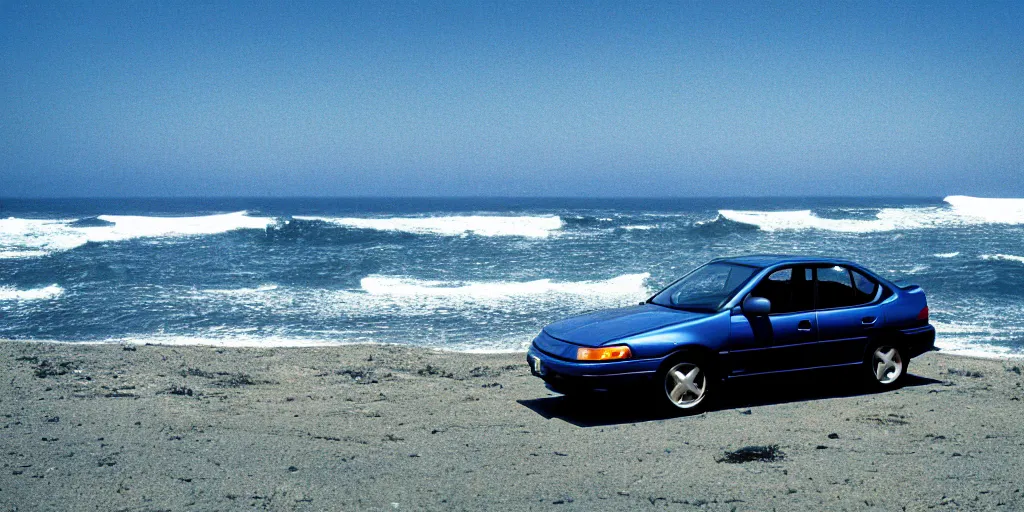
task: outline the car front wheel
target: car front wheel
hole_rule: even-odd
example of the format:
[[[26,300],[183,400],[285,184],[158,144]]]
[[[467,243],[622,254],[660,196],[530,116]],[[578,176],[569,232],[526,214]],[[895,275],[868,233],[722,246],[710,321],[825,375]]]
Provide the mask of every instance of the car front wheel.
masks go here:
[[[906,374],[909,361],[904,359],[901,349],[896,346],[883,343],[873,347],[867,356],[865,362],[866,369],[870,380],[876,387],[885,389],[898,387],[902,382]]]
[[[707,406],[714,382],[708,371],[707,365],[698,360],[678,360],[666,365],[666,369],[660,373],[660,386],[661,402],[670,410],[686,413],[695,413],[703,410]]]

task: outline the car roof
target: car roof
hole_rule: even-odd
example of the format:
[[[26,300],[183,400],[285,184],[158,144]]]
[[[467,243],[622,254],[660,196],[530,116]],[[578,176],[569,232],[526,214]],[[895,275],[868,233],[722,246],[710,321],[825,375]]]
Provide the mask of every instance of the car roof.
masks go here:
[[[834,264],[851,265],[858,266],[853,262],[847,259],[817,256],[785,255],[769,254],[756,254],[714,259],[715,262],[726,262],[763,268],[766,267],[785,264]]]

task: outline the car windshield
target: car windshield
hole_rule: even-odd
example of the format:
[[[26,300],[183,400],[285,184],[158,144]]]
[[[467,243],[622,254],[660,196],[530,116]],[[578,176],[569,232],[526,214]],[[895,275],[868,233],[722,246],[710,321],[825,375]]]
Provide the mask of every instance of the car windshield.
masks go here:
[[[717,262],[702,266],[669,286],[654,296],[650,301],[655,304],[676,309],[709,312],[717,311],[758,269],[746,266],[721,262]]]

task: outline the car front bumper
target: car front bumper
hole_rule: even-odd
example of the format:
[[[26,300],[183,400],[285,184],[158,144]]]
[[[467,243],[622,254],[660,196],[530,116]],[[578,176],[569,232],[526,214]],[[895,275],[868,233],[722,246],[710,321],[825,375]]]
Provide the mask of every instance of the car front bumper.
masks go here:
[[[585,389],[594,390],[607,390],[646,384],[654,376],[662,359],[636,359],[608,362],[590,362],[584,363],[560,358],[541,349],[534,342],[527,351],[527,360],[532,374],[544,380],[551,389],[560,392]],[[545,346],[551,346],[552,340],[545,340]],[[554,339],[558,343],[569,344]]]

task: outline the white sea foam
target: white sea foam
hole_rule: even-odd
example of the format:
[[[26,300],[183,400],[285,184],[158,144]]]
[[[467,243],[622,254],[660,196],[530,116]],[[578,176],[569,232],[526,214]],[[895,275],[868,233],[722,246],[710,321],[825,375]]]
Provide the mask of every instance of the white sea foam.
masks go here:
[[[713,219],[709,219],[697,221],[693,223],[693,227],[698,227],[713,224],[721,220],[724,217],[719,212]],[[728,210],[726,211],[732,211]]]
[[[656,226],[650,225],[627,225],[620,228],[629,231],[639,230],[642,231],[656,229]]]
[[[185,346],[202,346],[226,348],[314,348],[337,347],[360,345],[397,346],[411,346],[406,344],[364,340],[351,336],[352,333],[342,331],[328,334],[326,338],[282,336],[275,335],[267,336],[244,333],[206,333],[192,336],[178,335],[148,335],[113,338],[101,341],[72,342],[51,340],[32,340],[27,342],[50,343],[98,344],[144,345]],[[449,352],[491,354],[518,353],[525,352],[530,343],[528,339],[513,341],[494,341],[487,343],[457,344],[446,346],[434,346],[428,347],[413,345],[413,347],[441,352]],[[376,333],[369,332],[361,334],[372,335]]]
[[[370,218],[297,216],[292,218],[303,220],[316,220],[351,228],[450,236],[463,236],[471,234],[482,236],[508,236],[534,238],[545,238],[563,227],[563,220],[557,216],[490,216],[474,215],[468,216],[413,217]]]
[[[0,251],[0,259],[19,259],[41,257],[49,254],[45,251],[31,250],[7,250],[3,251]]]
[[[996,327],[990,324],[963,322],[943,322],[932,320],[931,324],[936,328],[936,345],[945,353],[975,357],[1000,359],[1024,357],[1024,352],[1006,346],[993,344],[993,341],[1004,341],[1011,343],[1024,337],[1024,333],[1015,331],[1013,327]]]
[[[359,290],[277,287],[180,291],[184,295],[202,301],[213,300],[220,304],[228,304],[233,308],[247,309],[258,315],[282,315],[333,320],[341,318],[354,319],[378,319],[383,315],[394,317],[432,317],[447,315],[463,316],[481,322],[500,321],[508,316],[531,315],[555,309],[570,312],[576,312],[629,305],[648,296],[651,291],[644,285],[649,274],[625,274],[608,280],[559,282],[546,279],[519,282],[505,281],[486,281],[456,282],[415,279],[408,277],[373,275],[361,279]]]
[[[954,215],[944,208],[927,208],[890,208],[882,209],[876,214],[876,218],[871,220],[851,219],[832,219],[819,217],[813,214],[811,210],[789,211],[747,211],[719,210],[720,215],[732,221],[756,226],[764,231],[815,229],[843,232],[859,233],[878,232],[902,229],[914,229],[934,227],[945,224]]]
[[[225,214],[191,217],[164,217],[101,215],[97,219],[112,224],[99,226],[75,226],[75,219],[54,220],[9,218],[0,220],[0,258],[24,258],[39,257],[53,252],[69,250],[91,242],[112,242],[138,238],[163,238],[217,234],[240,229],[264,229],[275,221],[271,218],[251,217],[242,211]]]
[[[278,289],[278,285],[267,284],[252,288],[222,289],[207,289],[203,291],[207,293],[230,295],[249,295],[272,291]]]
[[[941,258],[952,258],[956,257],[960,255],[960,252],[951,252],[949,253],[941,253],[933,254],[934,257]]]
[[[1024,224],[1024,198],[982,198],[966,196],[949,196],[944,199],[959,215],[976,223]]]
[[[266,336],[236,333],[228,333],[221,335],[180,336],[166,335],[129,337],[108,340],[107,343],[115,343],[135,345],[143,345],[150,344],[154,345],[185,346],[194,345],[220,347],[243,348],[312,347],[326,347],[353,344],[321,339],[296,337]]]
[[[363,278],[360,283],[363,290],[372,295],[398,297],[420,297],[459,298],[477,300],[512,299],[531,296],[573,295],[628,300],[647,295],[647,289],[644,283],[649,277],[648,273],[623,275],[612,279],[600,281],[558,282],[546,279],[524,282],[479,282],[457,283],[375,275]]]
[[[8,286],[0,286],[0,301],[21,301],[52,300],[64,294],[64,289],[55,284],[46,287],[33,289],[23,290]]]
[[[83,230],[104,230],[102,231],[88,231],[93,234],[88,241],[117,241],[135,238],[173,237],[218,234],[241,229],[265,229],[275,221],[271,218],[248,216],[245,211],[224,214],[193,217],[166,217],[101,215],[97,219],[114,223],[114,226],[93,228],[75,228]]]
[[[185,299],[206,303],[202,308],[224,309],[256,316],[278,316],[318,322],[324,325],[344,325],[350,327],[336,331],[305,331],[297,337],[288,333],[268,333],[236,328],[214,328],[189,336],[144,336],[133,342],[168,344],[194,344],[228,346],[317,346],[324,344],[378,342],[406,339],[411,331],[425,339],[421,346],[461,351],[494,352],[520,351],[527,347],[535,329],[545,322],[545,313],[557,309],[567,316],[587,311],[631,305],[648,296],[650,292],[645,283],[649,274],[627,274],[606,280],[560,281],[545,279],[526,281],[448,281],[419,279],[403,276],[371,275],[363,278],[357,289],[331,289],[265,285],[257,288],[217,289],[181,289],[172,291]],[[441,324],[445,318],[464,326],[455,328]],[[493,326],[502,326],[505,331],[493,334]],[[473,331],[485,326],[480,334]]]
[[[1012,261],[1022,263],[1024,263],[1024,257],[1020,256],[1003,254],[984,254],[979,257],[984,260],[1005,261]]]
[[[998,337],[1006,335],[1006,329],[998,328],[985,324],[977,324],[962,322],[941,322],[932,320],[931,324],[936,328],[937,332],[943,335],[959,335],[957,336],[969,335],[988,338]]]
[[[996,199],[961,196],[949,196],[945,198],[946,207],[883,208],[878,211],[874,219],[833,219],[818,217],[810,210],[788,211],[755,211],[719,210],[721,216],[732,221],[756,226],[765,231],[816,229],[843,232],[861,233],[988,224],[1024,224],[1024,199]]]
[[[934,344],[945,354],[957,355],[989,359],[1013,359],[1024,358],[1024,353],[1019,352],[1006,347],[975,341],[943,337],[939,336]]]

